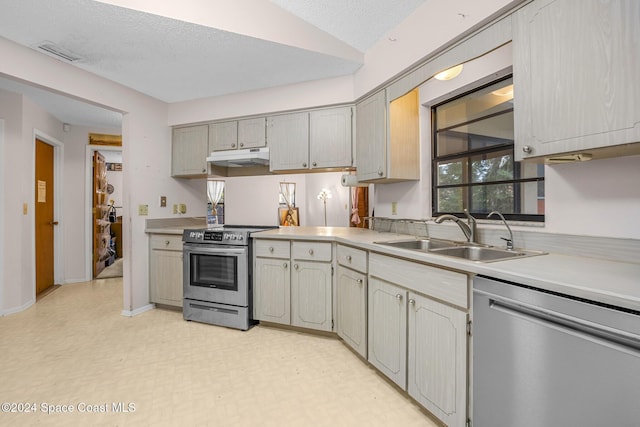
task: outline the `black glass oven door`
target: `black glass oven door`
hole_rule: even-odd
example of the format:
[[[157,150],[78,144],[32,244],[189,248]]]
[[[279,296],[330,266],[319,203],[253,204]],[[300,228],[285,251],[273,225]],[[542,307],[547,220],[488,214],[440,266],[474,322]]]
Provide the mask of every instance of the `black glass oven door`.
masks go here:
[[[193,253],[190,255],[191,275],[191,281],[190,285],[194,287],[213,288],[230,291],[238,291],[238,257],[226,255],[218,255],[207,253]]]

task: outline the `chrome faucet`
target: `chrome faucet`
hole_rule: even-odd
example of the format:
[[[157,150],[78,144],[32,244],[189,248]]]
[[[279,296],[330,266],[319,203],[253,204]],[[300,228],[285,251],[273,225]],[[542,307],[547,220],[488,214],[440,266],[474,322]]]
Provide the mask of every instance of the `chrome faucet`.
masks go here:
[[[506,227],[509,233],[509,238],[502,237],[500,238],[506,241],[506,249],[508,250],[512,250],[514,249],[513,242],[513,234],[511,229],[504,217],[500,212],[496,211],[493,211],[488,214],[487,218],[489,218],[494,215],[498,215]]]
[[[467,217],[467,223],[465,223],[459,218],[453,215],[448,214],[444,214],[437,217],[434,221],[439,224],[446,220],[450,220],[455,222],[460,228],[464,234],[467,240],[472,243],[476,243],[476,237],[477,233],[476,220],[469,214],[467,209],[464,209],[464,212]]]

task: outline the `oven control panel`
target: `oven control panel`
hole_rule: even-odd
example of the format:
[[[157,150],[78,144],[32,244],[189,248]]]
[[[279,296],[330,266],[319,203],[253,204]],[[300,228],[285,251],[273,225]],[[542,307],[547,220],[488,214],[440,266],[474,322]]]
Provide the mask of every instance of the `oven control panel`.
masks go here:
[[[247,231],[239,230],[185,230],[183,236],[183,241],[193,243],[220,244],[243,245],[247,245],[249,240]]]

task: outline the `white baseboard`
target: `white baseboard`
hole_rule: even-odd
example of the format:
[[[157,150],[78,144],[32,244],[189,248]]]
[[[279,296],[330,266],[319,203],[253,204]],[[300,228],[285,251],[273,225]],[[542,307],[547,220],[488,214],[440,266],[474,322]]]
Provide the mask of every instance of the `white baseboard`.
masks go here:
[[[138,308],[134,310],[123,310],[121,313],[122,316],[128,317],[132,317],[143,313],[150,310],[155,309],[155,304],[148,304],[146,305]]]
[[[9,309],[3,310],[1,314],[2,316],[14,314],[24,311],[35,303],[35,299],[33,299],[18,307],[14,307]]]

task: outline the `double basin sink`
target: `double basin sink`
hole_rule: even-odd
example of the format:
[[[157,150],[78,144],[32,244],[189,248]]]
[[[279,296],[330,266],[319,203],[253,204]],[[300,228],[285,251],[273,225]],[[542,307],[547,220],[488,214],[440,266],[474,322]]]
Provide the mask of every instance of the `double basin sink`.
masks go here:
[[[405,240],[379,241],[374,243],[397,248],[430,253],[430,254],[454,257],[477,262],[492,262],[538,255],[543,255],[545,252],[500,249],[500,248],[473,243],[452,241],[436,239],[407,239]]]

